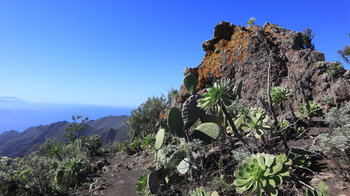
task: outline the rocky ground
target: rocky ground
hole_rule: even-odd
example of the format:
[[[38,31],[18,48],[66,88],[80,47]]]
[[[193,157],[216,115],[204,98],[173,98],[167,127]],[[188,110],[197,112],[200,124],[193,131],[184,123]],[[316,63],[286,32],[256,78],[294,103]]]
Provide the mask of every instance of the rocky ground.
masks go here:
[[[130,196],[137,195],[136,190],[136,183],[139,177],[145,173],[148,167],[152,165],[153,161],[153,155],[147,151],[143,151],[145,152],[135,154],[131,156],[129,156],[122,152],[112,153],[107,153],[101,157],[97,157],[94,164],[97,171],[90,175],[93,182],[91,183],[86,183],[85,189],[84,186],[70,195],[79,195],[83,196],[92,195],[118,196],[121,195],[126,196]]]

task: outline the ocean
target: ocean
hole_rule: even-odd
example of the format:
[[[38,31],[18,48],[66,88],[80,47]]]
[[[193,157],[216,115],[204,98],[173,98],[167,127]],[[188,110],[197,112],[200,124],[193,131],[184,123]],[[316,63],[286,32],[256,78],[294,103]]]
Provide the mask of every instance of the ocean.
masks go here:
[[[5,131],[14,130],[21,132],[28,128],[33,126],[46,125],[59,121],[72,121],[72,115],[80,115],[84,117],[88,117],[90,121],[91,120],[95,120],[99,118],[112,115],[114,116],[125,115],[129,116],[132,109],[135,108],[123,107],[97,106],[91,105],[83,105],[61,104],[34,103],[24,102],[14,102],[0,103],[0,134]]]

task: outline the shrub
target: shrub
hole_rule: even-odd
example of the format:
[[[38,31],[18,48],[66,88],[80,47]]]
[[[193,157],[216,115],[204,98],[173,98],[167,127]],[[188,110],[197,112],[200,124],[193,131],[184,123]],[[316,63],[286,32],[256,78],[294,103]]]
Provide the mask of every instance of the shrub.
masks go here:
[[[155,134],[157,130],[156,127],[156,123],[158,122],[159,118],[161,112],[166,108],[167,104],[166,98],[163,96],[159,97],[156,97],[148,98],[148,100],[140,105],[137,109],[131,111],[131,114],[127,122],[130,127],[131,127],[132,131],[132,139],[135,137],[140,137],[142,138],[149,134]]]
[[[319,61],[315,63],[316,67],[318,67],[318,68],[322,66],[323,66],[324,62],[323,61]]]
[[[342,65],[339,63],[334,63],[330,65],[329,65],[327,69],[327,74],[331,77],[335,76],[340,73],[343,69]]]
[[[252,194],[253,192],[257,191],[257,195],[261,195],[264,190],[272,195],[277,195],[276,184],[282,184],[284,180],[288,180],[290,176],[288,169],[292,162],[291,160],[287,158],[285,154],[282,154],[277,156],[261,153],[253,154],[249,157],[244,160],[234,173],[236,179],[233,184],[236,186],[236,191],[239,193],[244,193],[248,191]]]
[[[155,137],[153,135],[150,135],[146,136],[146,137],[142,139],[141,146],[142,149],[145,150],[149,147],[152,147],[154,145],[155,141]]]
[[[80,119],[83,117],[81,116],[74,116],[73,114],[72,118],[73,122],[69,124],[69,125],[66,129],[66,131],[65,136],[68,141],[71,142],[75,141],[78,137],[79,133],[84,129],[85,125],[88,120],[88,118]],[[78,120],[81,119],[80,123],[78,123]]]
[[[117,150],[117,151],[121,152],[125,152],[127,150],[128,144],[126,140],[123,140],[125,141],[121,141],[119,144],[119,146]]]
[[[321,148],[323,149],[325,153],[342,152],[344,152],[350,148],[350,103],[347,103],[347,104],[339,109],[335,107],[331,108],[330,110],[326,115],[326,120],[333,128],[333,130],[329,133],[323,133],[318,136]]]
[[[145,175],[140,176],[137,182],[136,183],[136,191],[139,193],[141,193],[145,191],[147,185],[148,173],[143,174]]]
[[[48,159],[45,157],[39,155],[38,152],[34,152],[22,158],[13,159],[5,157],[0,157],[0,193],[3,193],[5,195],[43,195],[47,192],[48,187],[51,183],[50,180],[53,175],[50,170],[52,164],[52,160]]]
[[[311,43],[313,38],[314,38],[314,33],[311,32],[313,31],[309,28],[308,28],[305,30],[306,29],[302,30],[302,36],[305,49],[306,48],[311,48],[309,49],[313,50],[315,49],[314,44]]]
[[[319,146],[324,151],[322,152],[333,157],[338,157],[337,162],[334,162],[340,171],[341,175],[349,180],[348,176],[346,175],[350,173],[348,166],[350,159],[350,103],[347,104],[340,108],[333,107],[326,115],[326,121],[330,124],[332,128],[328,132],[320,134],[317,138],[319,142]]]
[[[82,147],[86,148],[86,149],[88,153],[89,157],[93,157],[97,154],[99,150],[102,145],[101,137],[98,135],[92,135],[94,136],[85,137],[87,138],[82,138]]]
[[[53,184],[58,187],[58,189],[62,191],[66,191],[70,188],[73,188],[80,183],[85,175],[89,170],[90,168],[90,164],[88,160],[83,158],[73,158],[71,159],[67,159],[59,164],[61,165],[57,167],[59,168],[55,171],[55,176]]]

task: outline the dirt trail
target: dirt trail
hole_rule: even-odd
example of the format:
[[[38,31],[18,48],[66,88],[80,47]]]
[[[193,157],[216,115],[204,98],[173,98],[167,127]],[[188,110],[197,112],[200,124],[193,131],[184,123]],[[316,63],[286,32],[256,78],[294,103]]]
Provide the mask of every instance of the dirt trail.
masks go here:
[[[139,177],[145,173],[148,167],[152,164],[153,160],[153,156],[149,152],[145,152],[129,156],[124,153],[116,152],[118,153],[111,153],[103,157],[99,157],[96,161],[96,165],[102,169],[95,173],[94,176],[93,181],[89,188],[77,190],[73,195],[94,195],[117,196],[136,196],[136,183]]]

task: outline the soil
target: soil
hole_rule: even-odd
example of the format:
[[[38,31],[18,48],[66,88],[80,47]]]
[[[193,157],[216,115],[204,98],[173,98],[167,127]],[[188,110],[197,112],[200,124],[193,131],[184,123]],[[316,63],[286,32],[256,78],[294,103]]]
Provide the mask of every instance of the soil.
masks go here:
[[[129,156],[122,152],[112,153],[107,153],[102,156],[97,157],[94,164],[98,167],[103,167],[95,173],[89,175],[91,180],[92,178],[92,183],[85,183],[90,185],[88,186],[82,187],[70,195],[79,195],[83,196],[92,195],[119,196],[119,195],[128,196],[136,196],[136,183],[140,177],[147,171],[147,168],[153,164],[153,155],[147,151],[143,151],[145,152],[135,154],[131,156]]]

